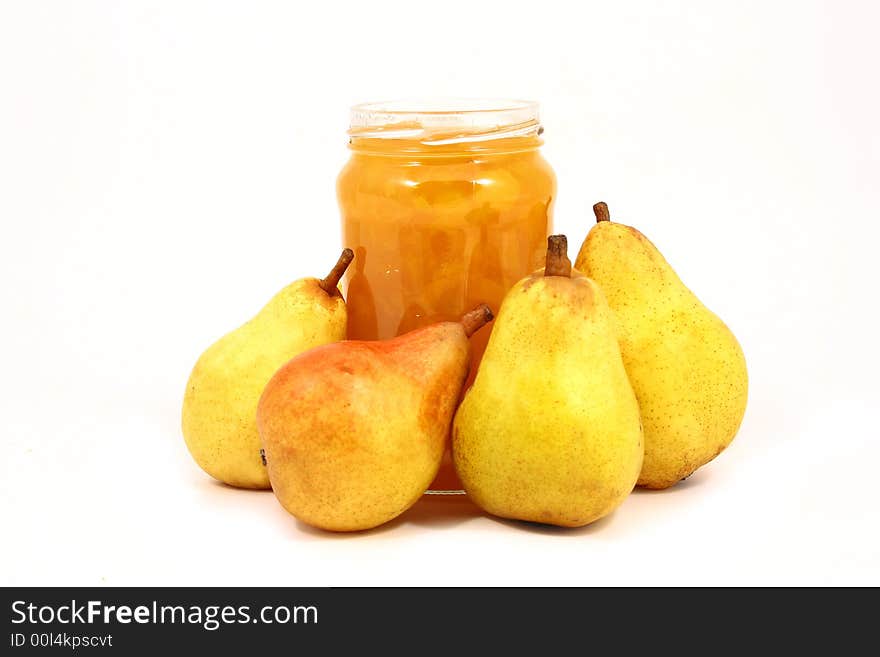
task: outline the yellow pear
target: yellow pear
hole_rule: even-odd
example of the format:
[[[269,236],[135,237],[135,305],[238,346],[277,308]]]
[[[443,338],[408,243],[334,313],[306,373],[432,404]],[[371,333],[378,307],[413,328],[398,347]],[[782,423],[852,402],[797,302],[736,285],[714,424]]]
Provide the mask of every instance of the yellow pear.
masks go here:
[[[256,425],[257,403],[266,384],[279,367],[296,355],[313,347],[345,339],[347,319],[345,303],[336,285],[353,257],[351,249],[345,249],[331,272],[325,279],[305,278],[296,281],[279,291],[250,322],[227,334],[207,349],[197,361],[187,384],[182,410],[182,430],[187,447],[198,465],[211,476],[232,486],[257,489],[270,488],[270,482],[260,454],[260,440]]]
[[[545,268],[517,282],[504,298],[474,382],[455,415],[452,438],[454,465],[468,495],[484,510],[502,517],[573,527],[591,523],[614,510],[634,488],[642,464],[643,446],[638,406],[623,365],[615,331],[614,317],[599,286],[581,273],[573,270],[566,254],[566,238],[551,235]]]
[[[439,470],[453,416],[470,363],[469,336],[493,317],[485,303],[463,316],[460,322],[439,322],[385,341],[346,341],[315,348],[292,359],[273,376],[259,401],[257,420],[274,494],[285,509],[306,524],[333,531],[356,531],[375,527],[401,514],[421,497]]]
[[[704,306],[682,282],[654,245],[635,228],[610,221],[607,205],[598,202],[594,207],[597,222],[589,232],[577,257],[576,266],[601,285],[618,319],[621,330],[621,348],[625,366],[640,406],[645,436],[645,459],[638,485],[653,488],[666,488],[685,478],[718,455],[735,438],[746,408],[748,382],[744,355],[735,337],[722,320]]]

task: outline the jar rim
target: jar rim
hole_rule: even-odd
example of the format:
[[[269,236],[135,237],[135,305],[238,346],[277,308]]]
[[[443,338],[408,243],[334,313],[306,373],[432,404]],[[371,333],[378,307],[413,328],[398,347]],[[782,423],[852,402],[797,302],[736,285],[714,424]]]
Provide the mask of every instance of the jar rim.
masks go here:
[[[534,135],[541,134],[538,102],[526,100],[486,98],[440,98],[436,99],[404,99],[356,104],[351,108],[349,137],[356,138],[400,139],[418,141],[427,144],[445,144]]]

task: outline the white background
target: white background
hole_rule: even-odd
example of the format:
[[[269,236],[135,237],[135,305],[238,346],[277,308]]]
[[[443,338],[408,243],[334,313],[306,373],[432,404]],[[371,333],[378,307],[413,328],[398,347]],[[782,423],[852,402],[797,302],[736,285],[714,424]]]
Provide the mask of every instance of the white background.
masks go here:
[[[880,584],[880,549],[877,307],[880,176],[878,4],[870,2],[361,2],[174,2],[4,2],[0,11],[0,409],[3,584],[299,585],[424,584]],[[346,154],[347,109],[353,102],[407,96],[518,96],[542,101],[547,157],[560,179],[556,226],[577,247],[591,222],[590,204],[605,199],[616,218],[648,233],[702,300],[726,320],[744,346],[751,373],[750,405],[739,436],[728,451],[685,483],[664,493],[635,492],[613,516],[581,530],[544,529],[486,518],[465,500],[426,499],[392,524],[367,534],[339,536],[309,530],[284,512],[270,493],[242,492],[215,484],[192,463],[179,433],[183,386],[195,359],[215,338],[246,320],[290,279],[324,273],[340,248],[334,183]]]

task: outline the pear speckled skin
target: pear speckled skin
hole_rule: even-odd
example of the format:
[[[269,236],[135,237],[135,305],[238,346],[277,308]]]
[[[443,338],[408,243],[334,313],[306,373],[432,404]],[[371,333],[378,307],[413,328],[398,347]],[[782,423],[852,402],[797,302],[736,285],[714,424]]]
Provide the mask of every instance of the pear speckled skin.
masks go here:
[[[717,456],[734,439],[744,415],[747,401],[748,379],[744,355],[734,335],[682,282],[654,245],[635,228],[607,220],[607,207],[597,203],[596,212],[600,219],[591,229],[576,260],[576,265],[601,286],[618,319],[623,360],[641,409],[645,438],[645,459],[638,485],[658,489],[672,486]]]
[[[256,425],[256,407],[263,389],[277,369],[293,357],[310,348],[345,339],[347,320],[344,300],[336,288],[330,295],[324,291],[318,278],[305,278],[292,283],[276,294],[262,310],[246,324],[224,336],[205,351],[198,360],[187,383],[182,412],[182,429],[187,447],[197,464],[211,476],[232,486],[255,489],[270,488],[269,478],[260,456],[260,441]]]
[[[571,277],[543,275],[543,269],[517,283],[505,296],[474,383],[456,414],[453,426],[453,457],[458,474],[470,498],[484,510],[501,517],[572,527],[590,523],[613,511],[634,488],[642,463],[643,445],[637,402],[625,373],[616,338],[613,316],[598,286],[578,271],[571,271]]]
[[[273,490],[282,507],[304,523],[330,531],[355,531],[373,528],[399,515],[418,500],[435,477],[443,455],[453,415],[469,367],[470,351],[468,336],[461,323],[447,322],[425,327],[387,341],[348,341],[317,348],[296,357],[279,370],[267,385],[258,406],[257,419]]]

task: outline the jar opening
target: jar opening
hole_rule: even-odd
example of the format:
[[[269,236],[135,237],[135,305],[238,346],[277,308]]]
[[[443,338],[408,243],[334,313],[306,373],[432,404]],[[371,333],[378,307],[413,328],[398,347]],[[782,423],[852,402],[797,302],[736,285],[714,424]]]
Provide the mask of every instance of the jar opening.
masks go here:
[[[401,100],[359,104],[352,107],[349,134],[352,139],[387,139],[414,142],[427,146],[437,146],[522,137],[537,137],[542,131],[539,118],[539,107],[538,102],[519,100],[481,99],[439,99],[435,100]]]

